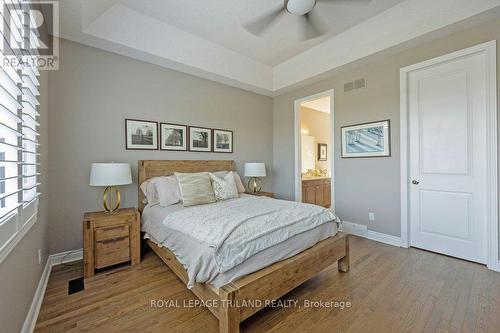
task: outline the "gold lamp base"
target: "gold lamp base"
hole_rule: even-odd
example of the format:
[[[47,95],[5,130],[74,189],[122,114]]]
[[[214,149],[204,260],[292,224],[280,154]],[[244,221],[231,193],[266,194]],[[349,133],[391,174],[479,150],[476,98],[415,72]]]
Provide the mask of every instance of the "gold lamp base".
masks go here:
[[[260,193],[262,189],[262,184],[261,180],[257,177],[253,177],[249,179],[248,184],[248,189],[253,193]]]
[[[106,213],[113,213],[118,211],[119,210],[121,198],[119,189],[118,188],[111,186],[107,186],[109,187],[106,187],[103,193],[103,205]]]

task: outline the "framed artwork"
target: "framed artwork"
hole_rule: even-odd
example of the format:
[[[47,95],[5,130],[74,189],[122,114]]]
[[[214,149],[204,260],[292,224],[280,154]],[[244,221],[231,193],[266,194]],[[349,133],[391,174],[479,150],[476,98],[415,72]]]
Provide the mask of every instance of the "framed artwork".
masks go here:
[[[219,153],[233,153],[233,132],[229,130],[213,129],[213,138],[214,142],[213,151]]]
[[[212,130],[208,128],[198,127],[193,127],[189,126],[189,150],[196,152],[212,152]]]
[[[341,136],[342,158],[380,157],[389,157],[391,153],[390,148],[390,120],[385,120],[381,121],[347,126],[341,128]]]
[[[128,150],[158,150],[158,122],[133,119],[125,119],[125,126],[126,148]]]
[[[183,125],[167,123],[160,123],[160,150],[177,151],[187,151],[187,126]]]
[[[327,161],[327,144],[318,143],[318,161]]]

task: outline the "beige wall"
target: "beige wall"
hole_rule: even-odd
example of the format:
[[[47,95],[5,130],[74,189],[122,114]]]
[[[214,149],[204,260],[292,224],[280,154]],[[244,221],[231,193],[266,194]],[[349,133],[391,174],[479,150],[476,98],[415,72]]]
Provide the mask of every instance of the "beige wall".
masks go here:
[[[304,107],[301,107],[301,129],[306,129],[310,132],[306,135],[309,135],[315,137],[315,152],[316,156],[315,160],[316,168],[319,169],[326,169],[330,173],[330,151],[328,151],[328,161],[318,161],[318,144],[323,143],[328,145],[328,149],[330,149],[330,115],[326,113],[308,108]]]
[[[47,72],[42,71],[40,78],[40,104],[39,108],[40,118],[40,129],[41,175],[40,179],[42,183],[40,187],[41,192],[38,219],[30,230],[0,265],[0,331],[7,333],[16,333],[20,332],[32,301],[49,253],[48,244],[49,240],[48,227],[48,144],[48,77]],[[38,264],[38,249],[42,249],[42,263]]]
[[[335,142],[335,197],[337,213],[345,220],[367,225],[370,230],[400,236],[400,191],[399,98],[400,94],[399,75],[400,68],[461,49],[495,39],[500,47],[500,20],[496,20],[405,50],[383,57],[376,55],[358,62],[338,71],[322,81],[279,96],[274,99],[274,179],[273,188],[278,197],[289,199],[294,198],[294,132],[294,101],[298,99],[331,89],[335,89],[335,138],[340,138],[340,126],[387,119],[391,120],[392,157],[388,158],[340,159],[340,139]],[[343,83],[364,77],[367,81],[367,88],[343,93]],[[368,212],[374,212],[376,220],[368,223]]]
[[[267,189],[271,190],[272,174],[272,98],[266,97],[132,59],[65,40],[60,41],[60,70],[49,73],[50,87],[49,103],[51,115],[51,128],[49,139],[51,158],[49,163],[50,187],[50,253],[82,248],[82,232],[81,227],[83,212],[101,210],[101,188],[88,187],[90,164],[96,161],[131,162],[135,182],[137,171],[137,161],[143,159],[231,159],[236,161],[238,171],[243,172],[243,163],[249,161],[262,161],[268,165]],[[234,130],[234,154],[152,151],[125,151],[124,118],[135,118]],[[137,206],[137,184],[122,187],[123,207]]]

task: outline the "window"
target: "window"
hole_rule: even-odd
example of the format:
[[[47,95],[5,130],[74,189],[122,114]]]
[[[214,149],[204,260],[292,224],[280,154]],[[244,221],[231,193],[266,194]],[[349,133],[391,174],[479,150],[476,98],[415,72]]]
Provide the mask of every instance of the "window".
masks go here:
[[[5,191],[5,182],[1,181],[0,182],[0,198],[3,194],[7,193]],[[5,177],[5,168],[4,166],[0,166],[0,179],[6,178]],[[5,207],[5,199],[3,198],[1,199],[0,200],[0,209],[6,208]],[[4,152],[0,152],[0,160],[4,160],[5,158],[5,154]]]
[[[0,5],[0,60],[2,65],[0,69],[0,261],[4,257],[6,248],[11,247],[16,237],[22,235],[36,220],[38,203],[39,171],[38,136],[39,125],[38,100],[39,92],[38,69],[29,67],[17,68],[3,65],[8,50],[15,53],[18,59],[25,57],[33,57],[32,52],[20,46],[29,44],[29,37],[24,35],[22,27],[30,24],[27,14],[23,16],[7,15],[4,11],[4,7]],[[21,1],[9,1],[17,6]]]

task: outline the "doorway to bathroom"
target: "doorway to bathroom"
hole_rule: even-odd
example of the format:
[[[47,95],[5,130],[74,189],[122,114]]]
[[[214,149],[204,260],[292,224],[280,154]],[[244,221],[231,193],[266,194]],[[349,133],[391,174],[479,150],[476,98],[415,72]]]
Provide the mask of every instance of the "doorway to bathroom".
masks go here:
[[[294,108],[295,116],[295,201],[313,204],[329,208],[335,209],[334,180],[334,90],[329,90],[324,92],[296,100]]]

